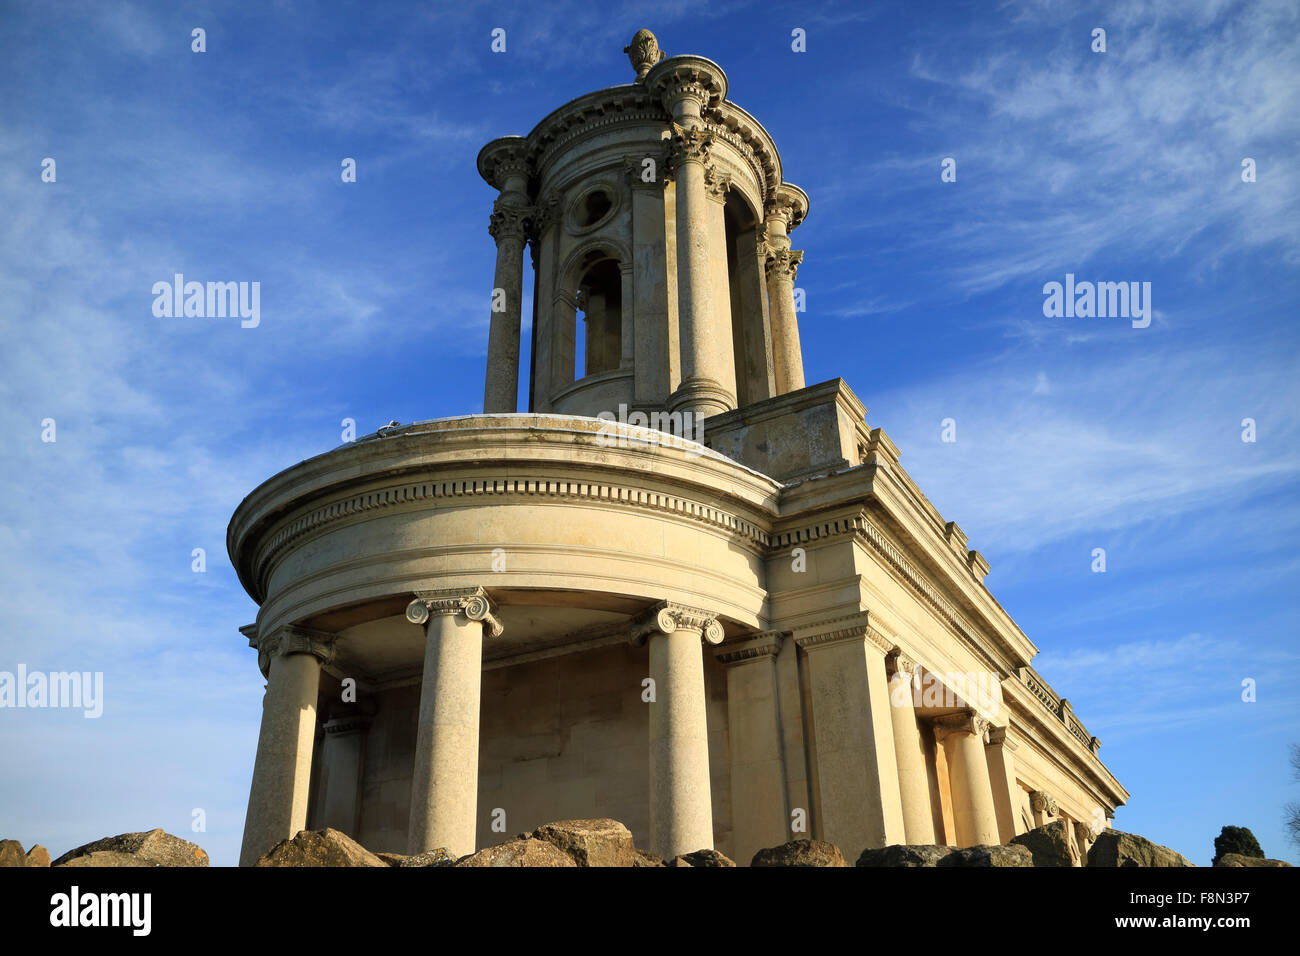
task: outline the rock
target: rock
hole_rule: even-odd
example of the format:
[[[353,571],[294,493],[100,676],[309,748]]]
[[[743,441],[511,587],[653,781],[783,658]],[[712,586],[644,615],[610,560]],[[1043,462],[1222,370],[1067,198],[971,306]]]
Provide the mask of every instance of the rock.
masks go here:
[[[369,851],[340,831],[330,828],[319,831],[302,830],[290,840],[281,841],[255,863],[255,867],[386,867],[391,865]]]
[[[532,838],[516,838],[499,845],[484,849],[462,858],[453,865],[459,867],[577,867],[572,858],[549,842]]]
[[[87,853],[70,859],[64,863],[57,863],[53,865],[63,868],[107,867],[160,867],[165,865],[134,853],[127,853],[109,850],[101,850]]]
[[[436,849],[405,857],[396,865],[402,867],[425,867],[454,866],[458,859],[445,848],[436,848]]]
[[[391,867],[395,867],[400,866],[403,861],[409,858],[407,855],[387,852],[376,852],[375,855]]]
[[[36,843],[27,853],[25,859],[25,865],[28,867],[50,867],[51,863],[51,859],[48,849]]]
[[[1069,867],[1074,865],[1075,857],[1072,853],[1064,821],[1057,820],[1014,837],[1009,843],[1025,847],[1030,851],[1034,867]]]
[[[578,867],[625,867],[634,865],[636,852],[631,831],[617,820],[603,819],[569,820],[546,824],[533,831],[531,838],[545,841],[570,856]]]
[[[1192,863],[1172,849],[1158,845],[1140,836],[1111,829],[1106,829],[1100,833],[1088,853],[1087,867],[1192,867]]]
[[[1029,849],[1023,845],[1013,844],[1011,845],[982,845],[953,850],[938,863],[938,867],[1032,867],[1034,858]]]
[[[859,867],[906,867],[913,868],[937,866],[940,860],[950,855],[953,851],[953,847],[934,845],[906,845],[896,844],[881,848],[867,849],[862,852],[855,865]]]
[[[1279,860],[1253,857],[1235,853],[1225,853],[1216,859],[1213,865],[1217,867],[1292,867],[1290,863]]]
[[[663,867],[666,865],[662,858],[656,855],[637,849],[632,864],[633,867]]]
[[[736,867],[735,863],[714,849],[703,849],[686,854],[680,855],[665,863],[666,866],[679,867],[685,866],[692,867]]]
[[[24,867],[28,864],[20,842],[13,840],[2,840],[0,844],[0,867]]]
[[[53,866],[75,865],[80,866],[118,866],[133,865],[111,860],[108,856],[97,857],[98,862],[85,862],[73,864],[73,860],[98,854],[115,854],[136,856],[142,861],[139,865],[158,865],[172,867],[205,867],[209,865],[208,854],[197,845],[181,839],[156,828],[150,831],[122,834],[88,843],[67,852],[53,862]]]
[[[845,867],[849,865],[838,848],[830,843],[816,840],[798,839],[775,847],[759,850],[754,856],[750,865],[754,867]]]

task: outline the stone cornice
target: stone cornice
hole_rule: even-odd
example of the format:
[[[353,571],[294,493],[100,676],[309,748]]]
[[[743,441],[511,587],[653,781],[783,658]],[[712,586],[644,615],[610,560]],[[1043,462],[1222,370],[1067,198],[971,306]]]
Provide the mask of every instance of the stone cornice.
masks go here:
[[[653,633],[670,634],[680,631],[694,631],[710,644],[716,645],[722,642],[724,635],[722,627],[715,612],[691,606],[665,601],[648,609],[631,622],[629,630],[629,640],[634,644],[640,645]]]
[[[791,636],[789,631],[765,631],[754,635],[746,640],[719,646],[715,651],[715,656],[719,662],[725,665],[732,665],[767,658],[774,658],[780,651],[783,642]]]
[[[805,651],[831,644],[850,642],[862,642],[878,651],[883,655],[890,653],[896,645],[896,641],[892,635],[884,631],[879,624],[878,615],[868,610],[857,613],[798,627],[793,631],[796,644]]]
[[[495,606],[487,592],[480,587],[415,592],[415,598],[406,608],[406,618],[412,624],[423,625],[438,615],[464,615],[468,620],[482,622],[485,636],[498,637],[503,633],[502,624],[495,614]]]

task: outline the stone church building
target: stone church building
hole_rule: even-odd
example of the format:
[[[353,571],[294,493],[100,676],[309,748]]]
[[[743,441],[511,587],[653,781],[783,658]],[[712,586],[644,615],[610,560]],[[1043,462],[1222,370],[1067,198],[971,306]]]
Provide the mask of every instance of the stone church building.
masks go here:
[[[756,850],[803,836],[835,842],[852,861],[864,848],[895,844],[993,845],[1052,819],[1063,819],[1080,855],[1128,794],[1098,758],[1099,743],[1031,665],[1037,649],[983,584],[990,565],[928,500],[900,464],[899,451],[842,379],[805,384],[796,309],[794,232],[809,213],[809,197],[787,179],[776,145],[759,121],[730,99],[724,69],[699,55],[664,56],[647,30],[627,47],[635,78],[560,105],[528,134],[494,139],[478,155],[479,173],[497,193],[488,227],[497,247],[483,414],[394,425],[280,472],[240,504],[228,528],[228,553],[260,613],[244,631],[267,683],[240,863],[246,865],[302,828],[337,827],[373,851],[469,853],[551,820],[609,816],[627,824],[641,846],[665,857],[712,847],[745,865]],[[518,408],[525,249],[534,269],[526,411]]]

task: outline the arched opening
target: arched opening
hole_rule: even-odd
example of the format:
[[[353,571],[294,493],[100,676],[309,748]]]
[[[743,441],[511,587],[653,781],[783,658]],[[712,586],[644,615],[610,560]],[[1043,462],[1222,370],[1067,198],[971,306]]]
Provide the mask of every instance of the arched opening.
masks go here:
[[[620,365],[622,326],[622,280],[618,259],[600,258],[586,267],[578,286],[577,307],[583,314],[583,321],[575,331],[575,379],[617,369]],[[600,254],[592,254],[594,259]]]
[[[742,406],[773,396],[774,384],[764,264],[758,238],[759,220],[751,206],[737,190],[728,193],[724,208],[724,215],[732,335],[738,404]]]

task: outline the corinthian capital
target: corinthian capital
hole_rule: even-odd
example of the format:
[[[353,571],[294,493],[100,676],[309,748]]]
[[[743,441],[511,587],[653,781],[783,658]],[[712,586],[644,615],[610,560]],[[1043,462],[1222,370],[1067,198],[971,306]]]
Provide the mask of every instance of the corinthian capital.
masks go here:
[[[425,625],[433,616],[463,614],[468,620],[483,622],[486,636],[499,637],[503,630],[502,624],[496,616],[494,603],[482,588],[467,588],[416,592],[415,599],[408,604],[406,611],[406,619],[414,624]]]
[[[973,712],[969,711],[935,718],[933,722],[936,730],[936,739],[941,742],[951,735],[972,735],[986,741],[990,726],[988,720],[977,715]]]
[[[797,269],[802,260],[803,252],[795,250],[776,249],[769,252],[765,262],[765,270],[769,279],[776,278],[794,282],[797,276]]]
[[[731,176],[717,172],[716,167],[710,164],[705,166],[705,187],[707,195],[712,199],[720,203],[725,203],[727,193],[731,187]]]
[[[640,644],[652,633],[670,634],[679,631],[693,631],[699,634],[710,644],[717,645],[723,640],[724,633],[715,613],[699,608],[668,602],[664,602],[650,608],[632,622],[630,637],[634,644]]]
[[[499,199],[494,202],[493,212],[490,217],[489,232],[498,243],[507,238],[517,239],[521,241],[526,237],[530,223],[535,213],[532,207],[508,204]]]
[[[711,150],[714,139],[712,133],[704,129],[675,126],[672,138],[669,145],[669,154],[671,166],[676,169],[685,164],[693,162],[708,166],[710,162]]]

